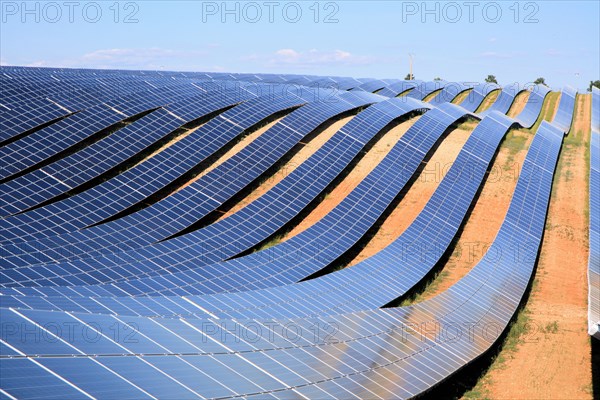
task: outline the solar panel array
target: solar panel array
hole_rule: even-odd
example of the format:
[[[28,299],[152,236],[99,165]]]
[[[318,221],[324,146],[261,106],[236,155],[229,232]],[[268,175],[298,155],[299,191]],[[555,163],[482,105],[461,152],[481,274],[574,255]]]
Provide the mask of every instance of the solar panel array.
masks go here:
[[[212,96],[203,94],[185,99],[159,109],[124,127],[113,134],[71,155],[4,184],[0,188],[2,192],[3,212],[7,214],[19,213],[53,198],[71,191],[75,188],[88,182],[113,168],[159,141],[191,121],[216,112],[232,105],[220,92],[211,92]],[[143,138],[138,142],[137,137]]]
[[[588,316],[589,334],[600,340],[600,89],[593,87],[592,96],[591,131],[590,144],[590,154],[589,213],[589,252],[588,275]]]
[[[573,118],[573,111],[575,106],[575,102],[577,94],[576,90],[572,88],[567,86],[561,91],[560,100],[556,114],[553,120],[553,124],[562,130],[567,134],[570,132],[572,122]]]
[[[408,184],[445,134],[464,118],[481,119],[472,113],[493,89],[472,87],[473,99],[463,101],[469,110],[448,102],[473,85],[444,82],[420,85],[406,81],[266,74],[193,73],[153,71],[107,71],[1,67],[0,110],[63,95],[62,113],[49,112],[23,126],[18,119],[2,119],[8,128],[2,154],[15,161],[17,148],[30,158],[10,169],[1,188],[8,216],[2,220],[3,250],[0,289],[0,394],[9,398],[155,397],[192,398],[256,397],[261,398],[406,398],[422,394],[485,352],[507,327],[531,279],[541,241],[556,162],[573,114],[574,94],[563,94],[554,125],[542,121],[530,146],[506,217],[489,252],[464,278],[434,298],[408,307],[379,308],[408,292],[434,268],[457,235],[503,137],[514,126],[532,126],[538,118],[548,89],[532,90],[529,103],[515,119],[505,116],[515,96],[506,93],[483,116],[422,212],[396,241],[356,266],[305,280],[330,266],[364,237]],[[244,252],[267,240],[318,198],[375,138],[391,126],[417,114],[423,114],[347,197],[311,227],[275,246],[246,256]],[[357,114],[295,170],[262,195],[228,217],[198,229],[194,224],[262,177],[312,132],[349,113]],[[195,171],[248,132],[271,121],[275,123],[225,161],[180,190],[135,210],[141,203],[190,178]],[[57,126],[72,126],[105,108],[118,114],[97,127],[82,126],[64,144],[47,150],[38,138],[61,138]],[[144,153],[156,143],[204,117],[208,120],[173,144],[102,181],[107,172]],[[100,82],[128,87],[121,97],[67,103],[70,91],[84,90]],[[469,326],[469,336],[453,337],[457,326]],[[442,88],[429,104],[417,101]],[[507,254],[525,243],[527,253]],[[124,121],[126,125],[109,133],[104,130]],[[408,90],[407,98],[392,98]]]
[[[250,93],[245,91],[226,100],[232,105],[242,100],[247,101],[221,114],[163,151],[119,175],[68,199],[19,215],[0,220],[0,224],[7,232],[7,239],[17,242],[74,231],[100,222],[109,218],[168,186],[173,182],[216,153],[222,148],[249,129],[279,112],[306,104],[314,96],[274,96],[268,95],[249,100],[254,96]],[[82,209],[81,204],[94,202],[94,212],[90,213],[88,209]],[[29,228],[34,221],[37,225],[33,230]],[[223,96],[227,98],[229,92],[224,92]],[[122,189],[129,188],[128,192]]]
[[[212,212],[261,175],[307,135],[324,123],[339,114],[382,100],[382,98],[371,94],[359,92],[346,92],[337,97],[337,101],[317,101],[292,112],[239,152],[193,183],[176,193],[147,208],[122,218],[81,231],[39,240],[32,243],[26,242],[5,246],[12,255],[4,260],[6,266],[16,266],[28,264],[61,262],[69,258],[90,258],[109,252],[123,251],[140,247],[170,237]]]
[[[500,86],[492,83],[488,83],[484,84],[476,84],[473,89],[465,98],[460,104],[462,107],[471,112],[475,112],[480,106],[488,95],[493,91],[500,90]]]

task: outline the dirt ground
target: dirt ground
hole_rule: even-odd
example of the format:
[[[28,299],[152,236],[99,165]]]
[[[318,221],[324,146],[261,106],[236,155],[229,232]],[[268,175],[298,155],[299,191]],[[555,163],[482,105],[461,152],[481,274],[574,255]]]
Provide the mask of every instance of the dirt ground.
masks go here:
[[[530,329],[514,351],[505,360],[499,368],[492,368],[485,378],[484,389],[492,399],[592,399],[592,386],[590,340],[587,334],[587,301],[588,215],[583,210],[588,210],[588,167],[585,154],[589,151],[590,95],[579,96],[577,113],[573,128],[564,143],[555,180],[542,249],[532,292],[526,307],[529,312]]]
[[[507,114],[508,116],[513,117],[514,117],[520,113],[524,108],[527,104],[529,98],[530,92],[526,91],[522,92],[520,92],[515,98]]]

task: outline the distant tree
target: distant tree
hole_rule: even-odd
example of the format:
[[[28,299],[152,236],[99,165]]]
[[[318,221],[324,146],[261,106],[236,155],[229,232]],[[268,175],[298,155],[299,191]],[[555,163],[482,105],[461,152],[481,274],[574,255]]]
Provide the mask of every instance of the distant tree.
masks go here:
[[[546,86],[547,86],[546,81],[545,83],[545,78],[541,77],[538,78],[532,83],[537,84],[542,84]]]
[[[595,87],[600,89],[600,80],[595,80],[597,81],[590,81],[590,84],[587,90],[590,92],[592,91],[592,87]]]
[[[411,75],[409,72],[404,79],[405,80],[414,80],[414,75]]]
[[[443,79],[439,77],[436,77],[432,80],[436,81],[440,81]]]
[[[488,83],[493,83],[498,84],[498,83],[495,76],[493,75],[488,75],[486,79],[485,77],[485,82]]]

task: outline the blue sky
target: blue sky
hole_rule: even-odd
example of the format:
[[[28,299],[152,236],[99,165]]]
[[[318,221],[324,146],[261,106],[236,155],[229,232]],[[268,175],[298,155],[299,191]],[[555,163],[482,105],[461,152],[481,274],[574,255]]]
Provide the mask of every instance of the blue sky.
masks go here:
[[[590,80],[600,79],[600,9],[598,1],[496,1],[418,2],[406,1],[267,1],[245,2],[143,1],[85,1],[27,2],[2,0],[0,6],[0,63],[14,65],[174,70],[290,73],[386,78],[403,78],[408,71],[408,53],[414,54],[414,73],[417,79],[429,80],[438,76],[451,81],[481,81],[489,74],[494,74],[502,85],[517,83],[524,85],[542,75],[553,88],[568,84],[585,90]]]

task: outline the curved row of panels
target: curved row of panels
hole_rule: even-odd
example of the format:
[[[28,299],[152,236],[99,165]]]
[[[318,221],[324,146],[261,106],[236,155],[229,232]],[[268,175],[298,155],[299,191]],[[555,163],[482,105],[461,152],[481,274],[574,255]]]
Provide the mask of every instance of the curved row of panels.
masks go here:
[[[589,334],[600,340],[600,89],[594,88],[592,92],[592,106],[591,127],[590,150],[590,174],[589,205],[590,209],[589,214],[589,253],[588,276],[588,302],[589,306],[588,313]]]
[[[408,183],[442,138],[460,120],[480,117],[472,113],[493,89],[473,89],[462,101],[470,110],[435,99],[443,94],[451,100],[470,87],[445,83],[429,104],[409,98],[388,99],[364,92],[402,89],[401,82],[330,78],[223,74],[219,77],[204,75],[200,80],[291,83],[338,83],[352,92],[328,94],[334,100],[257,96],[216,98],[208,93],[177,100],[133,120],[95,143],[122,134],[120,142],[144,133],[150,143],[207,115],[208,121],[173,145],[94,188],[134,170],[189,138],[202,149],[222,133],[224,138],[169,179],[177,183],[177,178],[261,121],[277,121],[235,157],[226,179],[202,177],[186,188],[138,211],[126,205],[119,211],[72,225],[56,215],[75,208],[89,188],[73,195],[63,189],[48,199],[70,196],[45,205],[41,200],[34,209],[2,220],[10,237],[2,267],[0,361],[2,394],[22,398],[141,397],[270,397],[405,398],[424,392],[487,350],[505,329],[531,277],[541,239],[554,168],[574,105],[563,92],[554,126],[543,121],[531,145],[508,212],[492,248],[508,250],[526,245],[526,254],[485,257],[466,277],[436,298],[407,308],[377,309],[408,292],[437,264],[459,229],[504,135],[514,126],[533,126],[539,115],[548,89],[530,92],[531,100],[514,120],[505,116],[516,95],[503,91],[497,109],[486,113],[422,212],[401,237],[378,254],[353,267],[295,284],[330,265],[359,241]],[[304,232],[267,251],[223,261],[268,239],[324,192],[368,144],[396,123],[423,113],[371,173],[331,212]],[[300,166],[267,193],[225,219],[196,230],[195,222],[208,212],[209,199],[221,204],[258,178],[306,136],[348,112],[357,114]],[[84,143],[85,147],[7,181],[8,185],[33,173],[46,183],[39,170],[60,160],[84,161],[93,143]],[[114,242],[123,243],[127,252],[90,259],[94,251],[111,250]],[[467,340],[456,337],[456,326],[471,326]],[[171,153],[161,172],[168,173],[180,151]],[[15,70],[22,82],[39,71]],[[78,219],[94,212],[80,202]],[[418,255],[426,243],[435,247],[424,259]],[[127,79],[127,72],[109,71],[111,78]],[[423,99],[428,88],[425,84],[413,98]],[[141,144],[127,153],[136,154],[152,144]],[[127,196],[127,187],[114,187],[118,196]],[[42,340],[21,340],[33,331]],[[173,123],[161,129],[158,115]],[[135,72],[132,77],[151,79],[144,72]],[[100,166],[94,177],[106,176]],[[119,166],[127,154],[112,162]],[[68,245],[78,250],[66,255]],[[187,115],[175,112],[187,106]]]
[[[186,256],[178,258],[183,261],[187,261],[188,265],[193,264],[204,264],[221,260],[247,249],[249,245],[242,245],[235,242],[231,242],[232,236],[226,236],[229,251],[223,245],[224,240],[219,240],[218,230],[221,226],[225,226],[225,235],[229,235],[231,229],[226,226],[234,226],[228,221],[223,221],[223,224],[208,228],[203,231],[189,235],[178,240],[173,239],[164,244],[164,246],[157,248],[155,245],[152,250],[134,251],[125,253],[117,260],[112,260],[110,256],[106,256],[86,261],[85,259],[77,262],[72,266],[67,266],[67,269],[79,275],[75,280],[82,283],[81,278],[87,279],[88,284],[94,282],[86,274],[92,270],[98,271],[97,264],[99,260],[102,265],[100,272],[104,271],[106,265],[118,263],[117,267],[122,271],[125,259],[135,260],[142,259],[144,264],[148,265],[150,261],[156,260],[156,256],[151,256],[154,254],[164,258],[167,265],[172,272],[173,270],[175,261],[171,255],[182,253],[180,252],[184,251]],[[34,268],[33,276],[39,276],[41,280],[48,282],[53,278],[58,278],[53,274],[47,272],[54,267],[41,266]],[[22,283],[31,279],[23,279],[23,271],[12,269],[3,273],[4,276],[13,275],[9,280],[17,280]],[[27,259],[33,259],[36,254],[29,249],[40,248],[27,243],[23,246],[30,252],[25,251]],[[7,257],[7,261],[15,263],[13,260],[19,258],[19,252],[13,251],[15,250],[8,246],[11,256]],[[254,234],[254,241],[249,244],[256,244],[258,240],[265,238],[267,232],[259,232]],[[130,265],[127,265],[130,274],[134,274],[138,275],[144,271]],[[76,242],[73,238],[63,239],[59,237],[68,246],[75,246]],[[364,205],[359,204],[358,209],[367,207],[370,203],[370,199],[364,199]],[[121,279],[128,279],[127,273],[119,273]],[[356,221],[356,216],[348,216],[346,219],[350,221]],[[126,246],[122,240],[119,244],[119,249],[124,249]],[[46,253],[52,254],[45,245],[42,247]],[[147,224],[148,219],[141,219],[142,223]],[[63,253],[69,257],[73,257],[72,253]],[[238,229],[238,236],[245,234]],[[150,268],[156,268],[157,264],[151,264]],[[152,212],[145,213],[152,218]],[[359,192],[358,196],[364,197],[364,194]],[[168,199],[173,204],[173,199],[175,196]],[[282,186],[286,187],[286,182],[282,182]],[[57,277],[61,279],[66,277],[64,275]],[[536,102],[530,104],[537,107]],[[523,112],[529,110],[528,105]],[[329,245],[326,246],[322,245],[323,248],[329,248]],[[106,276],[114,276],[114,272]],[[151,208],[143,211],[153,211]],[[419,125],[414,127],[418,131]],[[307,240],[300,239],[300,243]],[[293,184],[294,179],[289,179]],[[26,264],[26,259],[21,261]],[[168,223],[174,223],[170,219]],[[97,228],[105,228],[105,225]],[[247,244],[249,238],[245,238]],[[235,224],[236,228],[241,225]],[[204,231],[209,233],[203,235]],[[167,222],[163,218],[162,222]],[[340,222],[337,218],[335,222]],[[122,222],[116,221],[115,224]],[[91,232],[89,230],[84,233]],[[54,250],[54,254],[58,253]],[[64,272],[61,268],[60,271]]]

